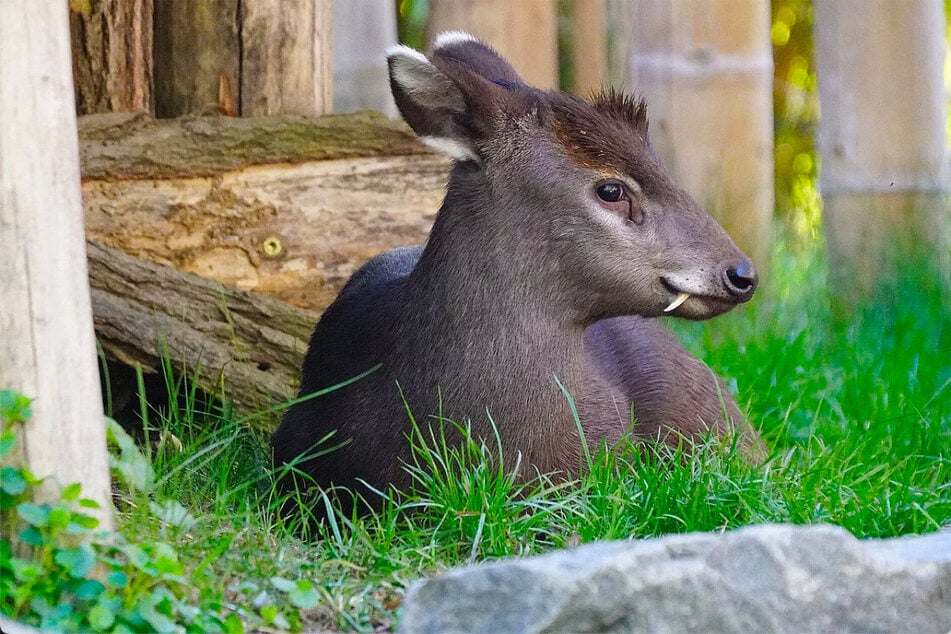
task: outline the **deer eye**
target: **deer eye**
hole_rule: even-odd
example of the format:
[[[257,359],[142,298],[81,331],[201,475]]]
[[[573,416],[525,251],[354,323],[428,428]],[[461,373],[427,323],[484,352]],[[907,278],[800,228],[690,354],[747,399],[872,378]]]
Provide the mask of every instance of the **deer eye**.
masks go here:
[[[625,197],[625,191],[623,185],[617,182],[609,181],[598,186],[596,192],[598,196],[602,201],[610,203],[618,202]]]
[[[642,223],[642,218],[635,217],[633,203],[624,184],[615,180],[611,180],[600,183],[596,188],[595,192],[600,201],[602,206],[608,211],[614,214],[637,224]]]

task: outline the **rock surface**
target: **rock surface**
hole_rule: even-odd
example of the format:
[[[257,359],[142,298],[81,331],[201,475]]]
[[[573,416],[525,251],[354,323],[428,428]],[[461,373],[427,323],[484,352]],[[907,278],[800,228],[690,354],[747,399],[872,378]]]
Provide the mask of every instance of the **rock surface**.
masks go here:
[[[533,558],[495,562],[449,572],[414,584],[407,595],[399,632],[736,632],[769,631],[948,632],[951,628],[951,533],[945,531],[925,536],[860,541],[841,528],[826,526],[761,525],[718,534],[699,533],[628,542],[597,543]]]

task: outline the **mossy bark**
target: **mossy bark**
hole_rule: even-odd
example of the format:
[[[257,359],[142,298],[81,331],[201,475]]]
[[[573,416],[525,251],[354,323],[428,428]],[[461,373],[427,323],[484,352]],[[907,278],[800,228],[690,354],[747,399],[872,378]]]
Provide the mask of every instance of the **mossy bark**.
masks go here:
[[[295,164],[322,160],[431,154],[404,124],[392,121],[379,113],[366,111],[347,115],[330,115],[317,118],[283,115],[250,118],[208,117],[186,117],[170,120],[157,120],[145,113],[116,113],[80,117],[79,124],[82,175],[84,180],[168,179],[178,177],[212,176],[254,165],[286,163]]]

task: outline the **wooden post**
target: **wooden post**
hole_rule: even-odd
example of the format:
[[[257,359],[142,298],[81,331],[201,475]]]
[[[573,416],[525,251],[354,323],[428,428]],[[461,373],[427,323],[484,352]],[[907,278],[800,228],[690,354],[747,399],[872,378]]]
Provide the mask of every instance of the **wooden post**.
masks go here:
[[[101,0],[87,5],[88,13],[70,11],[73,71],[78,114],[111,112],[152,110],[152,66],[153,0]]]
[[[946,134],[947,99],[942,73],[945,44],[942,0],[817,0],[815,7],[817,65],[821,111],[818,146],[821,157],[821,182],[831,281],[837,294],[848,302],[871,289],[876,278],[898,264],[898,259],[914,250],[933,258],[947,274],[951,237],[951,182]]]
[[[711,0],[702,3],[691,0],[635,0],[631,85],[646,96],[649,106],[652,139],[659,154],[686,189],[717,218],[761,270],[767,265],[774,201],[773,176],[772,73],[769,2],[765,0]]]
[[[344,113],[370,109],[379,111],[391,117],[396,117],[398,113],[390,89],[385,50],[398,43],[396,13],[392,0],[363,0],[356,2],[349,0],[334,0],[333,75],[333,113]]]
[[[330,112],[332,105],[333,0],[155,0],[155,68],[156,116],[173,117],[188,113],[209,113],[217,110],[227,114],[254,116],[279,113],[313,115]]]
[[[572,90],[582,96],[599,91],[607,82],[607,61],[608,45],[606,29],[606,0],[574,0],[571,4],[571,24],[573,80]]]
[[[241,116],[257,116],[282,113],[314,116],[331,112],[333,99],[333,0],[247,0],[241,3]],[[358,38],[359,34],[355,33],[348,36]]]
[[[33,417],[22,431],[23,455],[36,476],[52,476],[62,484],[81,482],[84,495],[100,503],[101,529],[113,529],[109,470],[87,275],[74,99],[70,63],[70,36],[66,2],[59,0],[6,0],[0,14],[0,126],[0,213],[0,296],[0,386],[34,398]]]
[[[239,84],[240,46],[238,20],[239,0],[154,0],[154,66],[155,112],[157,117],[174,117],[190,113],[213,113],[219,106],[222,75],[233,90],[238,90]],[[230,96],[236,104],[239,100],[236,93]]]
[[[430,17],[427,31],[430,42],[442,31],[453,30],[467,31],[487,42],[508,60],[528,83],[543,89],[558,89],[557,40],[557,16],[555,0],[430,0]]]
[[[606,84],[627,91],[632,91],[636,88],[631,84],[629,70],[629,60],[631,52],[631,42],[633,34],[633,12],[629,6],[630,0],[606,0],[606,8],[605,35],[607,42],[606,67]]]

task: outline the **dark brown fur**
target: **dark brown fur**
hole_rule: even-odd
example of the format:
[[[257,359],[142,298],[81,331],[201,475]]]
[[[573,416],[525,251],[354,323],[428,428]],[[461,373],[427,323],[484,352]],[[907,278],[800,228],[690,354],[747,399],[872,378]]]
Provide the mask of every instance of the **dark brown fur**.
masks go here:
[[[410,459],[406,405],[423,428],[440,422],[433,415],[471,424],[475,435],[491,439],[495,423],[509,465],[519,458],[524,472],[574,472],[583,452],[569,404],[554,378],[573,396],[589,444],[614,443],[633,430],[634,435],[669,439],[731,433],[738,428],[747,448],[758,442],[723,383],[654,319],[680,290],[691,296],[673,315],[704,320],[749,299],[755,282],[751,265],[720,227],[673,182],[648,145],[646,108],[636,99],[609,92],[588,102],[571,95],[539,91],[525,85],[506,62],[482,44],[466,39],[438,43],[430,61],[404,49],[389,58],[394,96],[406,120],[427,141],[456,157],[446,196],[426,246],[399,249],[374,258],[356,273],[317,325],[302,371],[301,395],[339,383],[378,365],[379,369],[354,384],[290,408],[273,440],[276,464],[292,462],[330,434],[344,447],[300,465],[320,487],[405,487],[410,480],[401,463]],[[595,193],[603,178],[621,178],[630,188],[631,219],[610,212]],[[742,290],[731,283],[735,279],[750,282]]]

